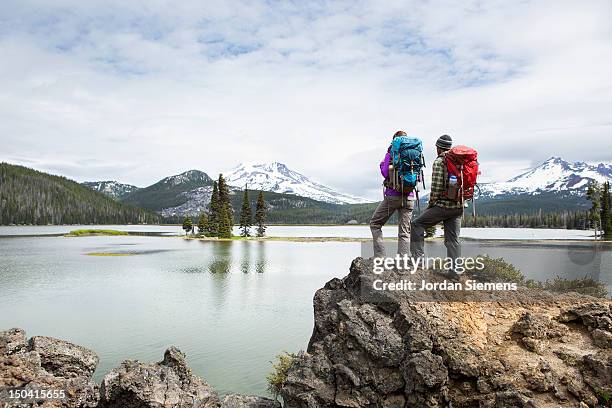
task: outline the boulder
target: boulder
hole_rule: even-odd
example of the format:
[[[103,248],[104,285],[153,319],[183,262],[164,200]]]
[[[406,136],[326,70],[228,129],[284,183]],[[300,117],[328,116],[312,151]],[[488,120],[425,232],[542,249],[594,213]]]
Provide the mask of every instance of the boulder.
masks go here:
[[[99,399],[98,387],[91,377],[98,363],[98,356],[92,351],[65,341],[47,337],[35,337],[27,341],[25,332],[21,329],[11,329],[0,333],[0,390],[6,387],[21,387],[27,390],[64,390],[66,398],[44,401],[44,406],[61,407],[96,407]],[[21,404],[11,404],[11,406],[37,406],[32,402],[25,402]],[[7,396],[0,393],[0,403],[5,401]]]
[[[219,406],[220,402],[217,394],[210,385],[200,378],[193,375],[186,363],[185,355],[173,346],[165,352],[163,361],[156,363],[144,363],[134,360],[127,360],[104,376],[100,388],[100,400],[99,407],[154,408],[163,407],[186,408],[210,408]]]
[[[41,358],[41,365],[48,372],[56,376],[68,378],[75,377],[91,377],[93,374],[99,362],[98,356],[92,351],[85,348],[63,340],[56,339],[51,337],[36,336],[29,339],[29,349],[39,354]]]

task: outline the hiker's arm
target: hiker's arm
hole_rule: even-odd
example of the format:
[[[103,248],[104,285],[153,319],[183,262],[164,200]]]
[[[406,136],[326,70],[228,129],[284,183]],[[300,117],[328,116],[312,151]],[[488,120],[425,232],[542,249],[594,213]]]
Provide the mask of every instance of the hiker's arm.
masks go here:
[[[389,176],[389,171],[390,157],[390,153],[387,152],[384,159],[383,160],[380,164],[380,170],[382,175],[386,180]]]
[[[429,207],[433,206],[436,202],[442,195],[444,187],[444,177],[443,164],[441,160],[436,159],[433,163],[432,168],[432,173],[431,190],[429,200]]]

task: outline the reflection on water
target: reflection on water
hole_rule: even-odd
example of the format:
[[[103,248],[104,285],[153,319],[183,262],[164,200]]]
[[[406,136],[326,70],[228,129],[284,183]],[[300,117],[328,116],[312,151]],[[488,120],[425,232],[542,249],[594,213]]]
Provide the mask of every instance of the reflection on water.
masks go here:
[[[256,273],[261,274],[265,273],[266,265],[266,242],[260,241],[249,242],[245,241],[231,242],[219,241],[221,242],[198,241],[201,245],[206,246],[215,245],[215,250],[212,256],[207,256],[203,254],[197,265],[182,268],[181,271],[185,273],[196,273],[229,274],[234,265],[238,265],[238,269],[242,274]],[[162,252],[161,249],[156,251],[142,251],[138,253],[149,253]]]
[[[265,250],[266,247],[264,242],[258,242],[255,246],[257,249],[257,259],[255,265],[255,271],[260,274],[265,272],[266,263]]]
[[[232,242],[218,242],[215,254],[209,264],[209,271],[214,274],[224,274],[229,273],[232,262]]]

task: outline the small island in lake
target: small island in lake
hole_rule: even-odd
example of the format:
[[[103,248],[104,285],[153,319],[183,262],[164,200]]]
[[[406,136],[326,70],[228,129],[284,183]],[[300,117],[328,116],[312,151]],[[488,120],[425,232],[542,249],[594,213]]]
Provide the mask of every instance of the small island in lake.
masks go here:
[[[108,229],[79,229],[70,231],[68,234],[65,234],[66,237],[72,237],[93,236],[112,236],[129,235],[129,233],[125,231],[114,230]]]

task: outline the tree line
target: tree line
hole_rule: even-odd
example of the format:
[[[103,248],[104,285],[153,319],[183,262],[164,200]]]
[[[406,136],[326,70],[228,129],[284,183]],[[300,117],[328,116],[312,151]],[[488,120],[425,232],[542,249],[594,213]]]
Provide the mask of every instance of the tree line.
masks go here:
[[[213,182],[211,199],[206,212],[202,212],[198,218],[197,226],[194,225],[191,217],[185,217],[183,221],[183,229],[188,233],[196,233],[195,229],[197,228],[197,234],[201,236],[225,238],[226,239],[232,238],[233,234],[234,220],[234,211],[231,203],[229,186],[222,174],[219,174],[218,180]],[[248,189],[246,186],[243,193],[242,206],[239,221],[239,229],[241,237],[250,237],[253,226],[253,218]],[[255,213],[256,236],[261,237],[265,236],[266,226],[266,205],[263,193],[261,190],[258,196]]]
[[[161,218],[158,214],[115,201],[101,193],[92,190],[64,177],[51,175],[21,166],[0,163],[0,225],[20,224],[25,225],[72,224],[130,224],[159,223]]]
[[[607,181],[601,184],[594,181],[589,183],[587,190],[587,197],[591,202],[592,206],[588,212],[588,222],[589,228],[594,230],[596,239],[599,237],[605,240],[612,240],[612,220],[610,183]]]
[[[533,214],[514,214],[492,215],[477,215],[474,217],[466,214],[463,220],[462,225],[466,227],[487,227],[510,228],[544,228],[573,229],[584,230],[589,228],[588,214],[584,211],[568,211],[549,213],[544,213],[541,210]]]

